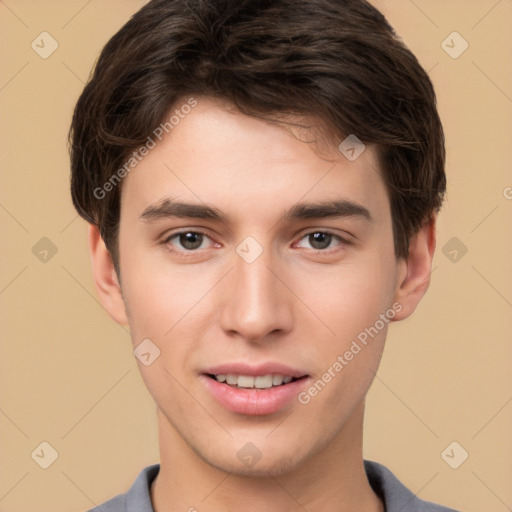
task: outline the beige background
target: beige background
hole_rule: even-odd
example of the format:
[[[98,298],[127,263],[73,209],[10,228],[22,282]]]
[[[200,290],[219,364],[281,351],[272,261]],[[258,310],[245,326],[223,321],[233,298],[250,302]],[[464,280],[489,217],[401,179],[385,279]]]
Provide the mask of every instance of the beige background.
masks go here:
[[[1,167],[0,218],[2,249],[0,269],[1,333],[0,422],[1,444],[0,511],[8,512],[83,511],[127,489],[144,466],[158,461],[155,407],[138,373],[128,333],[109,318],[96,299],[87,255],[85,222],[77,218],[69,199],[66,136],[72,109],[103,44],[144,2],[140,0],[52,0],[44,1],[0,0],[0,46],[2,57],[0,75],[0,157]],[[384,462],[415,494],[467,511],[512,511],[512,373],[510,369],[512,350],[511,222],[512,200],[511,145],[512,111],[512,0],[380,0],[376,2],[430,74],[438,92],[440,113],[445,125],[448,154],[448,198],[438,222],[438,246],[430,290],[413,318],[391,327],[382,366],[368,397],[364,457]],[[455,60],[444,51],[440,43],[455,30],[470,44],[468,50]],[[60,46],[48,59],[41,58],[30,46],[43,30],[50,33]],[[440,454],[455,440],[470,454],[458,469],[451,469]],[[58,459],[47,469],[42,469],[30,455],[45,440],[58,452]],[[46,255],[31,250],[44,237],[50,238],[58,253]],[[466,245],[468,252],[453,262],[453,243]],[[460,448],[454,449],[450,462],[460,460]],[[462,41],[447,42],[458,50]]]

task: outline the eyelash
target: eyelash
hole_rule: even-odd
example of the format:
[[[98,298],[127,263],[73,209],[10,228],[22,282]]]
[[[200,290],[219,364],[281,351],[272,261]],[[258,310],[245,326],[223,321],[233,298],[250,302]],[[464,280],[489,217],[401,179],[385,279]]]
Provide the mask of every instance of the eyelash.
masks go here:
[[[327,254],[341,246],[348,246],[352,245],[352,242],[328,230],[311,230],[300,237],[299,242],[305,238],[317,233],[319,233],[330,236],[338,241],[338,245],[324,249],[307,248],[306,250]],[[162,242],[162,245],[169,246],[171,240],[185,234],[190,233],[200,235],[211,240],[210,236],[202,230],[184,230],[172,234],[166,237]],[[184,255],[184,257],[188,257],[196,255],[201,249],[195,249],[191,250],[183,249],[180,250],[173,247],[170,251]]]

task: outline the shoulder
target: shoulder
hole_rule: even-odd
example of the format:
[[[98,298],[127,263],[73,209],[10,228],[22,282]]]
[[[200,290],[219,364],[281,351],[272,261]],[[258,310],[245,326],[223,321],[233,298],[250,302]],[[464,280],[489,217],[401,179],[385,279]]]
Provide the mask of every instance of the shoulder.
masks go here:
[[[409,512],[458,512],[453,509],[429,502],[420,499],[402,484],[392,472],[384,466],[376,462],[365,460],[364,463],[367,476],[371,486],[376,493],[383,501],[387,512],[396,512],[406,510]]]
[[[127,512],[126,501],[126,494],[120,494],[97,506],[87,511],[88,512]]]
[[[154,512],[151,501],[150,494],[150,487],[152,482],[158,473],[160,468],[160,464],[155,464],[145,468],[141,471],[128,491],[122,494],[116,496],[86,512]]]

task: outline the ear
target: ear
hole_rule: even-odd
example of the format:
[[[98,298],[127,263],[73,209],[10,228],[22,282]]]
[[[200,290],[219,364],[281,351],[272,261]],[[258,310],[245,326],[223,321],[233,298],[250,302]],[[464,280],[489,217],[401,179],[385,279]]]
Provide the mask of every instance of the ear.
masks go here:
[[[88,234],[88,242],[94,281],[99,298],[104,308],[115,321],[124,325],[129,325],[121,289],[110,252],[107,249],[101,236],[97,226],[90,224]]]
[[[409,246],[409,254],[407,258],[401,258],[398,263],[397,276],[395,295],[395,301],[401,304],[402,308],[395,316],[393,320],[396,321],[403,320],[412,314],[425,294],[429,286],[432,263],[436,245],[436,224],[437,216],[433,215],[430,221],[426,224],[410,239]]]

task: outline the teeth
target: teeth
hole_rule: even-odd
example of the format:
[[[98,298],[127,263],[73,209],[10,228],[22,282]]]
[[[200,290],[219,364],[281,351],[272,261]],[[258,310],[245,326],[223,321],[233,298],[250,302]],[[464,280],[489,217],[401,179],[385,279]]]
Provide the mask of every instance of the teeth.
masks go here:
[[[272,384],[275,386],[281,385],[283,382],[284,376],[279,374],[275,374],[277,375],[273,375],[272,380]]]
[[[227,384],[232,385],[238,385],[238,377],[235,375],[229,374],[226,376],[226,380]]]
[[[290,376],[285,376],[278,374],[273,375],[271,374],[256,377],[252,376],[229,374],[220,374],[215,376],[215,378],[218,382],[225,383],[232,386],[236,386],[242,388],[247,388],[268,389],[274,386],[278,386],[289,383],[294,379]]]
[[[263,389],[272,387],[273,381],[272,375],[268,374],[270,375],[260,376],[259,376],[254,379],[254,383],[256,388]]]
[[[255,378],[251,376],[244,376],[240,375],[242,376],[238,376],[238,387],[249,388],[254,388]]]

